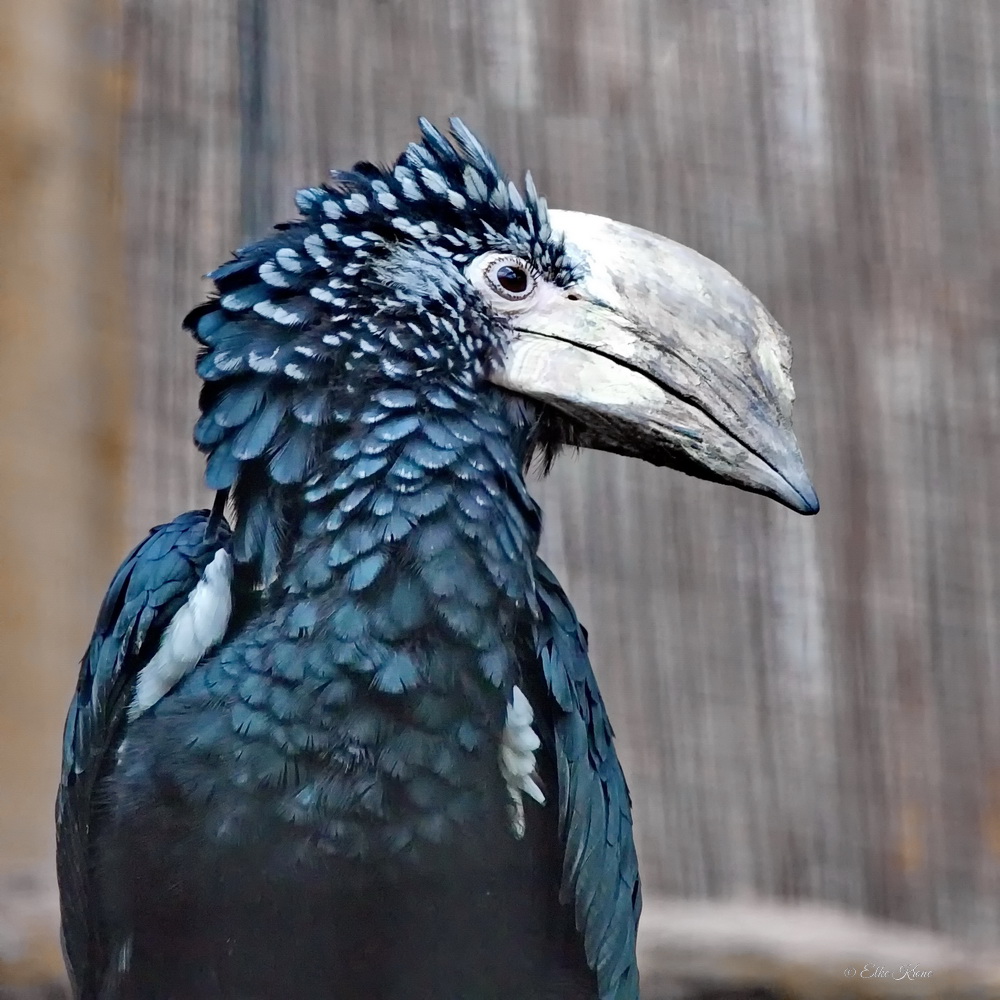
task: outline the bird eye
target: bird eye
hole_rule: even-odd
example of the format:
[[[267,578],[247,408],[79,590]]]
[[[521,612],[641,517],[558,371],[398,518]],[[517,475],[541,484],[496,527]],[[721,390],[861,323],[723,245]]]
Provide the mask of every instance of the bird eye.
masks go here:
[[[522,308],[535,292],[538,284],[533,266],[530,262],[509,254],[488,253],[473,261],[467,274],[472,282],[495,308],[504,311]]]
[[[500,288],[514,296],[522,296],[529,288],[529,276],[525,268],[515,265],[506,264],[496,269],[495,274],[495,279]]]

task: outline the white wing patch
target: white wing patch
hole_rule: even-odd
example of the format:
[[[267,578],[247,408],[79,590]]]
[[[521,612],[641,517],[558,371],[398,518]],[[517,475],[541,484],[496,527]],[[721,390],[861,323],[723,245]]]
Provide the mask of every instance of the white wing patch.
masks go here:
[[[535,769],[535,751],[540,747],[540,740],[533,728],[533,710],[528,700],[519,687],[514,686],[500,745],[499,764],[511,801],[510,811],[511,829],[517,839],[523,838],[526,827],[523,797],[525,793],[540,805],[545,805],[545,797],[536,780]]]
[[[166,627],[158,651],[139,674],[134,697],[128,712],[129,719],[134,719],[153,706],[187,673],[196,666],[208,650],[222,639],[227,628],[232,606],[232,565],[230,555],[223,549],[219,549],[184,604]]]

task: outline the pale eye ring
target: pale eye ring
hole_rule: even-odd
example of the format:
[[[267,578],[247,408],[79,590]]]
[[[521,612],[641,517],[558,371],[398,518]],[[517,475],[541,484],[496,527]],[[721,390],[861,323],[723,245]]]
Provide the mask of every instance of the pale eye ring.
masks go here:
[[[531,296],[535,289],[536,281],[531,265],[518,257],[505,255],[494,259],[487,264],[482,273],[486,282],[496,294],[512,302],[521,301]]]

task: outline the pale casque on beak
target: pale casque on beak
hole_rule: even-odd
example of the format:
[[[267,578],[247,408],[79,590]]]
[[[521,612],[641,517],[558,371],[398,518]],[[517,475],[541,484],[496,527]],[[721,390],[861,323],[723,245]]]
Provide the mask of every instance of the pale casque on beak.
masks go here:
[[[820,508],[790,423],[794,390],[790,376],[789,339],[755,296],[722,267],[689,248],[638,228],[584,213],[549,210],[552,232],[564,234],[567,255],[580,264],[582,278],[565,289],[547,285],[529,302],[509,310],[513,336],[494,380],[507,388],[543,401],[574,419],[580,445],[632,456],[771,497],[800,513],[813,514]]]

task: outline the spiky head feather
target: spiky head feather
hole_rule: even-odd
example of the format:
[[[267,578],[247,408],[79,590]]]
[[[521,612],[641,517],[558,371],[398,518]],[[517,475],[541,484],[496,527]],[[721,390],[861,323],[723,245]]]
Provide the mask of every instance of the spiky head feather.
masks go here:
[[[194,441],[208,457],[206,480],[211,489],[232,489],[268,515],[257,518],[272,538],[262,540],[249,515],[237,531],[236,556],[274,562],[260,553],[280,550],[289,486],[303,483],[311,475],[317,455],[331,439],[365,418],[365,406],[378,392],[406,392],[438,382],[468,392],[485,391],[487,375],[503,349],[508,330],[502,318],[491,313],[465,277],[465,267],[480,254],[499,251],[517,255],[549,282],[565,287],[579,276],[561,241],[551,230],[546,206],[528,175],[523,195],[506,176],[490,153],[459,119],[451,119],[452,142],[421,118],[422,143],[411,143],[391,168],[360,161],[350,172],[333,171],[331,184],[300,190],[295,198],[302,218],[276,226],[271,235],[243,249],[209,275],[219,295],[191,313],[185,322],[202,347],[197,370],[204,383]]]

